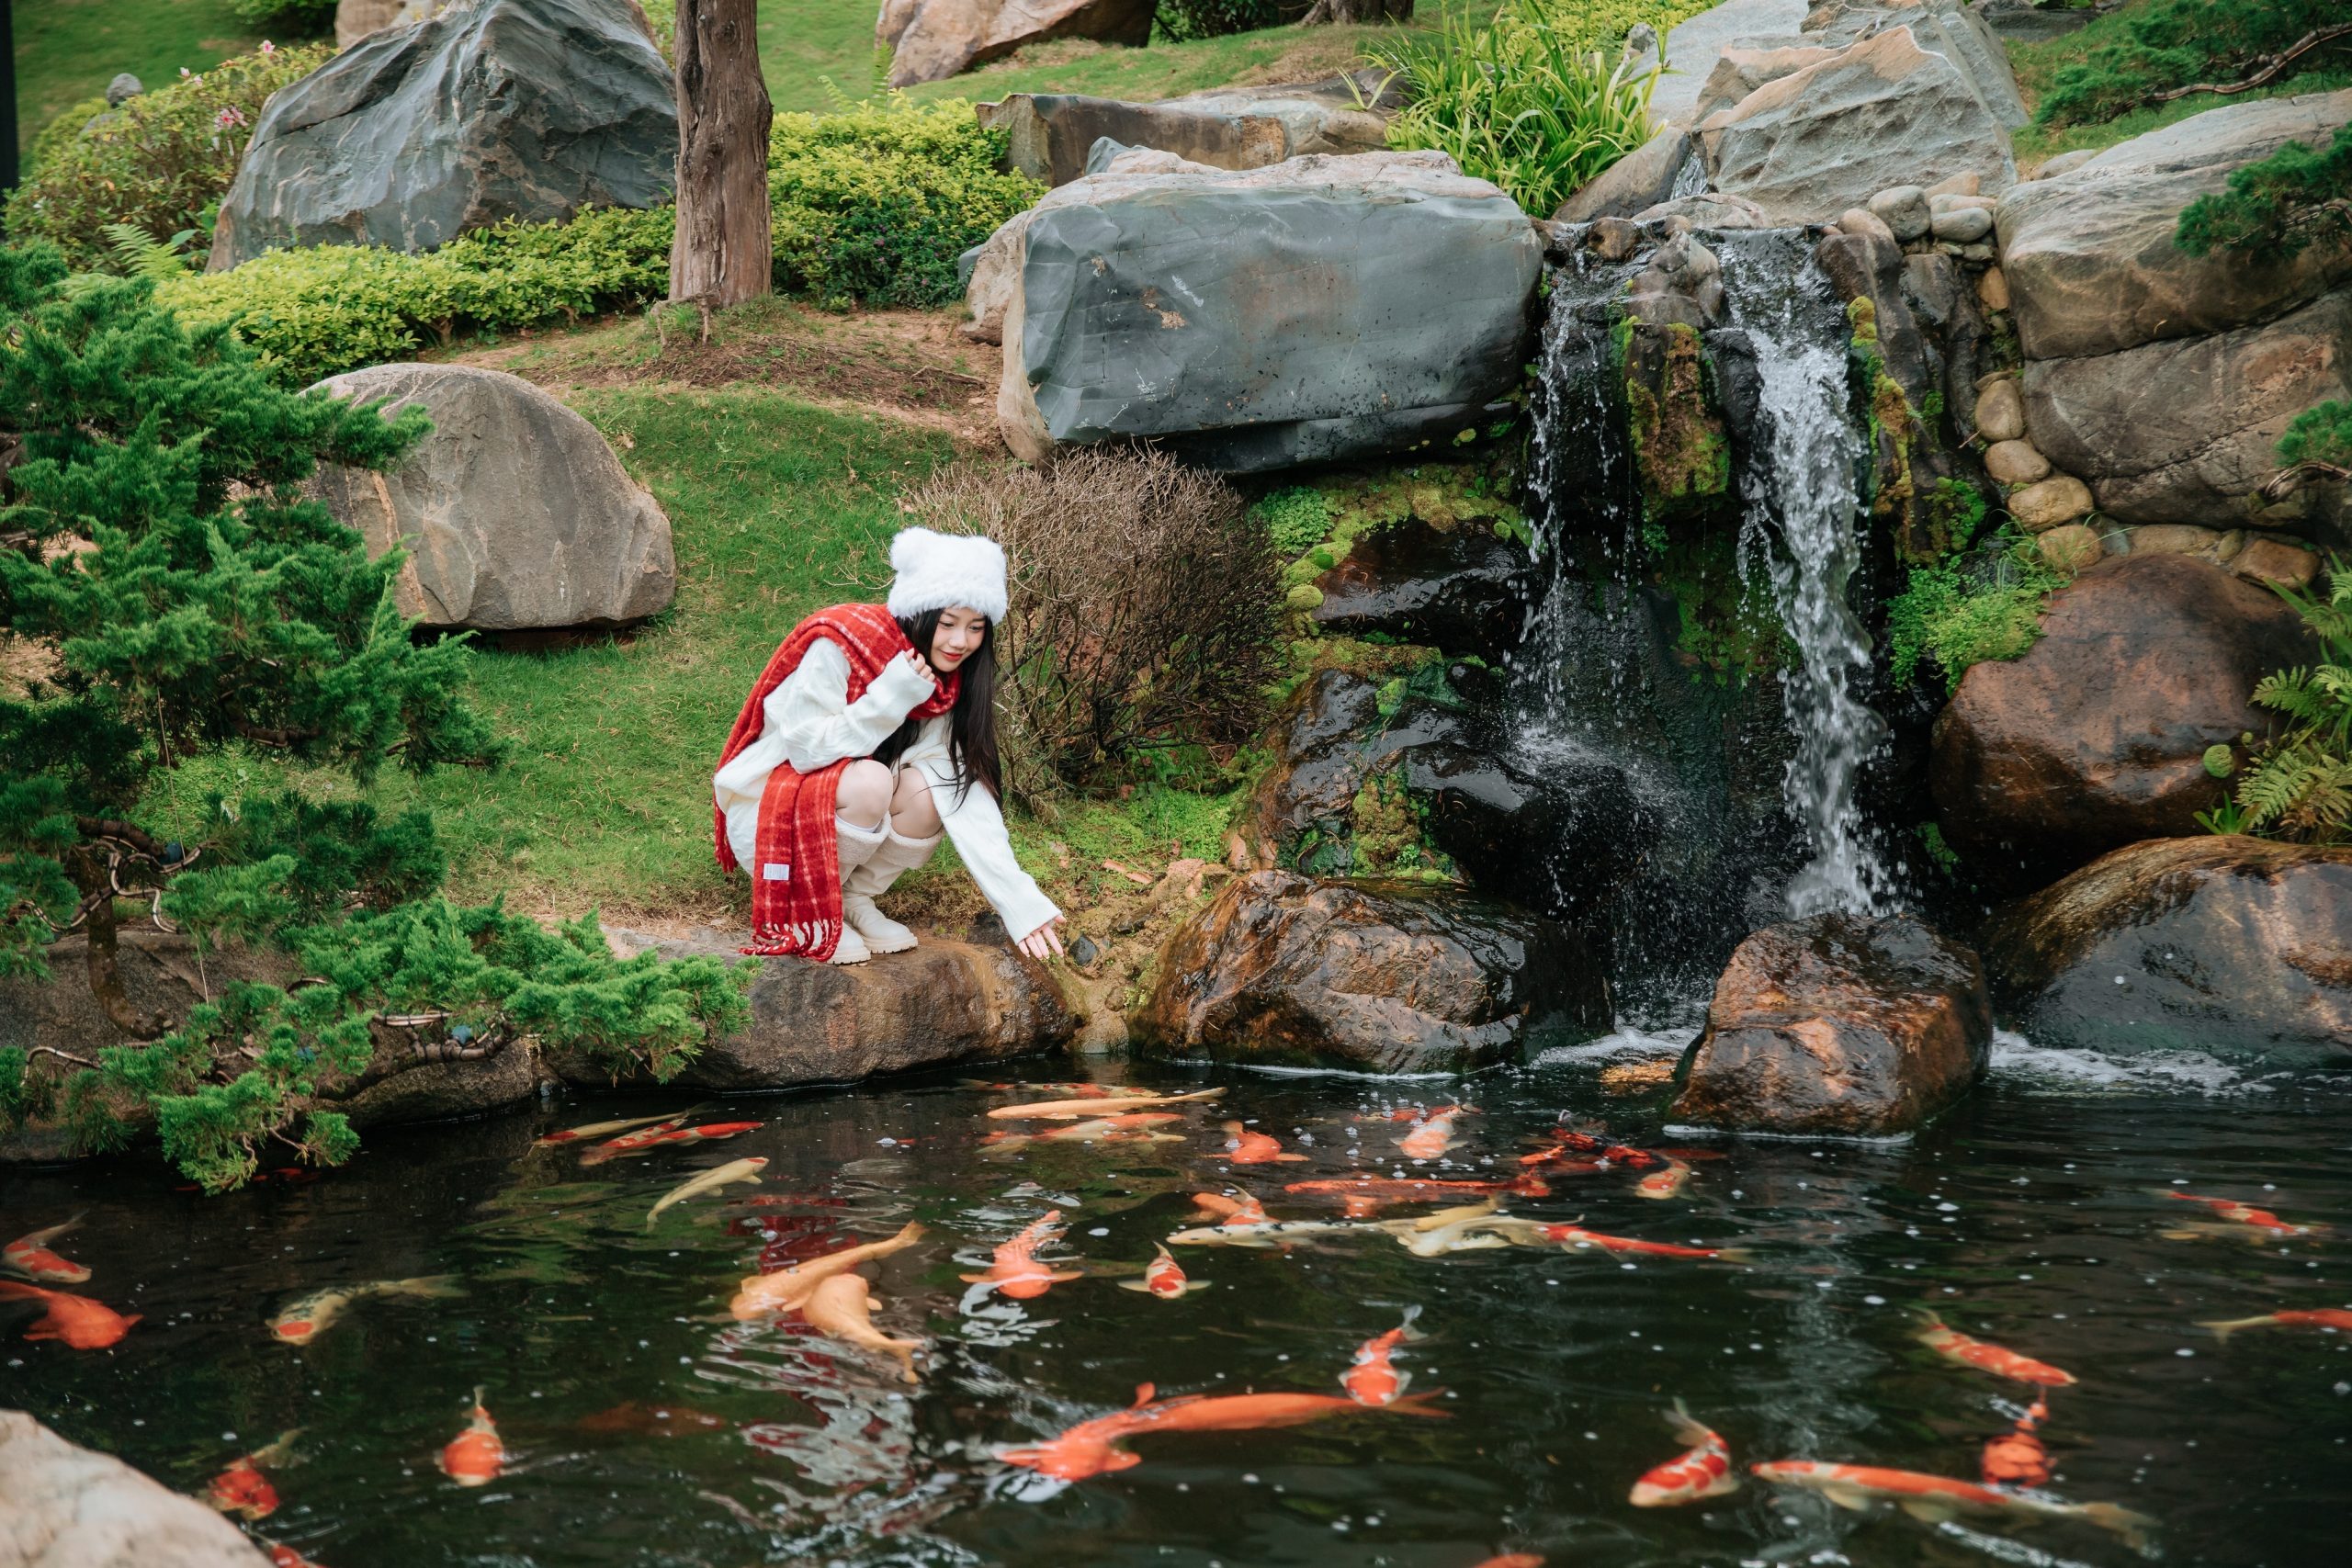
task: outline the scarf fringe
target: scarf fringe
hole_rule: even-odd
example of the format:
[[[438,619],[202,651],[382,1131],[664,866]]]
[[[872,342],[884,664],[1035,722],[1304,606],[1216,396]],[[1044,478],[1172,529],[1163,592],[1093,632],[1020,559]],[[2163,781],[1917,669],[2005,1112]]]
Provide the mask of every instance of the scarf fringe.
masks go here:
[[[738,950],[743,954],[757,956],[799,956],[828,962],[837,949],[844,922],[829,919],[808,921],[765,924],[754,928],[752,943]]]

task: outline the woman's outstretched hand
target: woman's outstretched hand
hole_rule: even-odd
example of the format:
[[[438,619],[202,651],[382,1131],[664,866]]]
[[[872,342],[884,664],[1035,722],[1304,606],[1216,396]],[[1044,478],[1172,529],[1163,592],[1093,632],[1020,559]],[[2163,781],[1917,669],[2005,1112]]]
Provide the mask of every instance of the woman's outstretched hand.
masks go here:
[[[940,683],[936,672],[922,655],[918,651],[910,648],[899,656],[914,671],[935,686]]]
[[[1064,954],[1064,948],[1056,928],[1063,923],[1064,917],[1057,915],[1018,940],[1015,945],[1023,953],[1042,961]]]

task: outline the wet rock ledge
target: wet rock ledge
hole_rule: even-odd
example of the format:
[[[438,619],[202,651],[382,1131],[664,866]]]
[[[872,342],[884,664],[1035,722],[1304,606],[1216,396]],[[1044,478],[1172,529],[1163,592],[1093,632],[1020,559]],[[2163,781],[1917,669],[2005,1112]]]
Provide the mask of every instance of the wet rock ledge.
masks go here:
[[[0,1564],[9,1568],[265,1568],[269,1561],[232,1525],[203,1504],[175,1494],[120,1461],[71,1443],[44,1427],[25,1411],[0,1410]]]

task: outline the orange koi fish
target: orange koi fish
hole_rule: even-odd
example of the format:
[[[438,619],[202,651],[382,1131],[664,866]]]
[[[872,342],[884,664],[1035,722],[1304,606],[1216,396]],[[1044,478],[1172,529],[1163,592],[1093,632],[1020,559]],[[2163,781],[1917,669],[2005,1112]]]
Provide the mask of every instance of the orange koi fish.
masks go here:
[[[1404,1136],[1396,1140],[1396,1145],[1408,1157],[1419,1160],[1439,1158],[1452,1147],[1454,1120],[1471,1109],[1461,1105],[1450,1105],[1431,1113]]]
[[[1254,1195],[1245,1192],[1237,1199],[1208,1193],[1194,1193],[1193,1201],[1203,1214],[1216,1217],[1221,1225],[1231,1227],[1265,1224],[1272,1222]]]
[[[1071,1120],[1142,1108],[1216,1100],[1226,1091],[1221,1087],[1183,1094],[1155,1094],[1139,1091],[1113,1096],[1081,1096],[1063,1100],[1032,1102],[993,1109],[984,1113],[991,1120]]]
[[[282,1434],[276,1441],[251,1453],[239,1456],[209,1482],[205,1501],[223,1514],[234,1514],[250,1522],[266,1517],[278,1508],[280,1498],[261,1467],[277,1467],[296,1462],[291,1445],[300,1433],[299,1427]]]
[[[1947,1359],[2007,1379],[2045,1388],[2075,1384],[2076,1378],[2060,1369],[1950,1328],[1931,1313],[1927,1313],[1925,1325],[1916,1337],[1922,1344]]]
[[[1234,1165],[1304,1162],[1307,1156],[1283,1151],[1278,1141],[1269,1134],[1250,1132],[1238,1120],[1222,1124],[1227,1137],[1225,1146],[1227,1162]]]
[[[871,1297],[869,1281],[855,1273],[840,1273],[821,1281],[804,1302],[801,1309],[804,1318],[821,1334],[899,1362],[901,1381],[910,1384],[920,1382],[913,1367],[912,1355],[924,1345],[921,1339],[899,1339],[888,1337],[873,1325],[870,1313],[879,1303]]]
[[[2268,1325],[2310,1326],[2336,1332],[2352,1332],[2352,1311],[2337,1308],[2284,1310],[2243,1319],[2202,1322],[2199,1325],[2211,1330],[2224,1340],[2230,1334],[2243,1329]]]
[[[1957,1479],[1893,1469],[1807,1461],[1780,1461],[1750,1466],[1751,1472],[1770,1482],[1816,1491],[1839,1506],[1860,1512],[1888,1502],[1922,1522],[1939,1523],[1963,1515],[1988,1516],[2028,1521],[2077,1519],[2112,1531],[2135,1547],[2143,1546],[2155,1526],[2148,1517],[2110,1504],[2066,1504],[1994,1489]]]
[[[983,1147],[1008,1153],[1039,1141],[1082,1144],[1182,1142],[1180,1134],[1155,1133],[1148,1129],[1182,1119],[1177,1112],[1126,1112],[1082,1120],[1039,1133],[996,1132],[985,1135],[980,1141]]]
[[[665,1129],[677,1126],[701,1108],[696,1107],[685,1111],[627,1119],[602,1121],[549,1133],[535,1139],[533,1146],[537,1148],[555,1148],[589,1138],[650,1126]]]
[[[1612,1254],[1692,1259],[1710,1259],[1746,1262],[1753,1256],[1743,1247],[1708,1248],[1652,1242],[1594,1232],[1574,1224],[1545,1224],[1536,1227],[1541,1239],[1569,1248],[1595,1247]]]
[[[1679,1159],[1665,1157],[1665,1169],[1653,1172],[1637,1184],[1635,1190],[1636,1196],[1646,1199],[1660,1200],[1670,1199],[1679,1194],[1692,1174],[1692,1167]]]
[[[483,1390],[479,1385],[474,1392],[469,1427],[441,1450],[438,1465],[458,1486],[469,1487],[484,1486],[499,1477],[507,1457],[495,1425],[483,1404]]]
[[[1155,1401],[1153,1384],[1139,1385],[1134,1406],[1080,1425],[1044,1443],[1000,1451],[1001,1460],[1069,1482],[1130,1468],[1141,1461],[1139,1456],[1114,1446],[1119,1438],[1147,1432],[1264,1429],[1299,1425],[1333,1416],[1365,1412],[1369,1407],[1338,1396],[1290,1393],[1220,1396],[1189,1395]],[[1377,1408],[1391,1413],[1442,1417],[1447,1413],[1425,1407],[1426,1395],[1412,1395]]]
[[[1084,1278],[1081,1271],[1057,1271],[1037,1261],[1034,1255],[1039,1247],[1058,1239],[1064,1230],[1057,1209],[1047,1213],[994,1249],[994,1262],[986,1273],[959,1275],[966,1283],[986,1283],[1008,1297],[1023,1300],[1043,1295],[1053,1284]]]
[[[1520,1552],[1506,1554],[1491,1558],[1477,1565],[1476,1568],[1543,1568],[1547,1560],[1541,1554]]]
[[[2049,1416],[2045,1399],[2037,1398],[2010,1432],[1988,1440],[1981,1455],[1981,1475],[1987,1485],[2039,1488],[2047,1484],[2052,1474],[2048,1451],[2037,1434],[2038,1425]]]
[[[742,1280],[729,1307],[734,1318],[747,1321],[763,1315],[798,1309],[822,1281],[863,1264],[917,1245],[926,1232],[922,1224],[911,1221],[892,1237],[831,1253],[770,1274],[754,1275]]]
[[[1393,1404],[1410,1383],[1410,1372],[1397,1372],[1393,1364],[1393,1355],[1400,1342],[1420,1337],[1411,1326],[1420,1309],[1417,1306],[1408,1308],[1399,1325],[1363,1342],[1355,1351],[1351,1366],[1340,1377],[1342,1386],[1356,1403],[1375,1408]]]
[[[1646,1472],[1632,1487],[1628,1500],[1637,1507],[1674,1506],[1737,1491],[1740,1480],[1733,1472],[1727,1443],[1719,1434],[1693,1419],[1679,1399],[1666,1419],[1679,1438],[1689,1446],[1684,1453]]]
[[[2199,1196],[2171,1189],[2157,1190],[2163,1197],[2199,1204],[2224,1221],[2248,1228],[2253,1240],[2267,1237],[2290,1239],[2325,1234],[2330,1227],[2319,1224],[2290,1224],[2272,1212],[2228,1199]],[[2188,1239],[2211,1233],[2193,1229],[2163,1232],[2168,1239]]]
[[[0,1300],[10,1299],[46,1302],[49,1309],[30,1325],[23,1337],[29,1342],[57,1340],[75,1349],[107,1348],[119,1342],[143,1314],[121,1315],[93,1299],[14,1281],[0,1280]]]
[[[1506,1193],[1532,1197],[1549,1197],[1552,1189],[1532,1171],[1505,1182],[1426,1179],[1382,1179],[1360,1177],[1304,1181],[1286,1185],[1285,1192],[1341,1198],[1344,1214],[1351,1219],[1375,1216],[1393,1201],[1435,1201],[1464,1194]]]
[[[1164,1245],[1155,1244],[1156,1257],[1147,1267],[1141,1279],[1118,1281],[1120,1288],[1144,1292],[1164,1300],[1179,1299],[1188,1293],[1209,1288],[1208,1282],[1190,1282],[1181,1267]]]
[[[51,1284],[77,1284],[91,1279],[91,1269],[64,1258],[48,1248],[49,1242],[78,1227],[83,1215],[77,1213],[62,1224],[25,1235],[0,1249],[0,1263],[35,1280]]]
[[[274,1568],[321,1568],[321,1566],[293,1548],[283,1543],[268,1542],[266,1546],[268,1558]]]
[[[722,1140],[763,1126],[763,1121],[708,1123],[695,1127],[650,1128],[639,1133],[627,1134],[594,1147],[582,1154],[581,1162],[584,1166],[597,1165],[616,1157],[646,1153],[656,1147]]]

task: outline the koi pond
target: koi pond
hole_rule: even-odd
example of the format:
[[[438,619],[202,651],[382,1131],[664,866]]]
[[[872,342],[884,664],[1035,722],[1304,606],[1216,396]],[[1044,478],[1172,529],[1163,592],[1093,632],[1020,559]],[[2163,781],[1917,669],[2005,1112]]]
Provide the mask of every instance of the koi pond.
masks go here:
[[[589,1162],[613,1133],[535,1147],[558,1129],[688,1110],[690,1095],[570,1102],[491,1122],[375,1135],[348,1168],[206,1199],[145,1163],[8,1175],[0,1185],[0,1238],[85,1216],[48,1246],[93,1275],[68,1289],[141,1319],[108,1349],[23,1339],[40,1303],[0,1301],[0,1398],[193,1495],[220,1484],[255,1535],[327,1568],[471,1564],[1083,1564],[1471,1568],[1510,1552],[1589,1568],[1658,1563],[2336,1563],[2352,1510],[2352,1335],[2307,1320],[2219,1331],[2199,1325],[2352,1305],[2352,1077],[2248,1074],[2198,1058],[2086,1063],[2004,1037],[1985,1089],[1909,1145],[1701,1141],[1660,1124],[1655,1069],[1672,1042],[1625,1036],[1465,1080],[1374,1080],[1102,1063],[1094,1076],[1146,1094],[1225,1086],[1222,1099],[1148,1108],[1107,1143],[1024,1137],[1088,1124],[985,1114],[1063,1092],[934,1078],[702,1105],[683,1126],[758,1125]],[[731,1313],[740,1283],[905,1233],[913,1244],[871,1256],[823,1311]],[[1989,1442],[2016,1491],[1922,1494],[1838,1464],[1981,1482]],[[1704,1450],[1634,1506],[1635,1483],[1690,1450],[1702,1427],[1728,1448],[1729,1493]],[[738,1180],[648,1213],[681,1183],[739,1160],[765,1160],[756,1184]],[[1237,1165],[1226,1156],[1228,1120],[1304,1158]],[[838,1337],[870,1306],[874,1339],[920,1339],[909,1383],[893,1355]],[[421,1287],[304,1303],[321,1290],[447,1277]],[[1286,1190],[1355,1178],[1479,1186]],[[477,1390],[498,1441],[463,1444]],[[1626,1249],[1616,1238],[1718,1251],[1727,1258]]]

